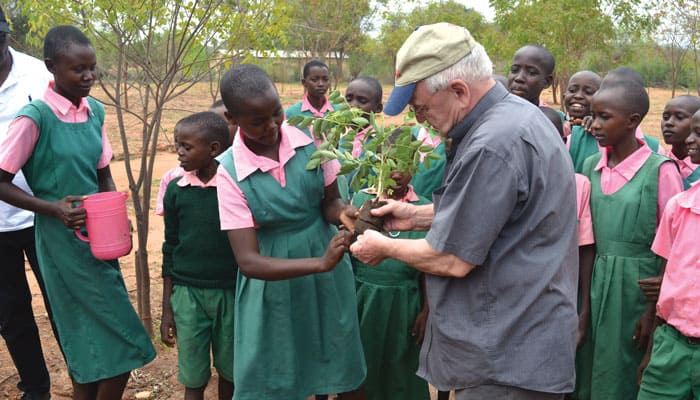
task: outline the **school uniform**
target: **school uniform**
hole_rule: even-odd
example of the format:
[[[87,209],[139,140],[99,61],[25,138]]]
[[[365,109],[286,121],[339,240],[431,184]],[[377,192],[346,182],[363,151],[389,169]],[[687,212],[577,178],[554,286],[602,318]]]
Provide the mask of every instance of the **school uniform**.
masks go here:
[[[431,160],[429,169],[425,164],[424,156],[422,154],[421,163],[417,171],[411,180],[411,184],[416,193],[421,196],[432,199],[433,191],[441,186],[444,177],[446,160],[445,143],[439,135],[434,135],[425,128],[421,126],[417,126],[412,129],[412,133],[422,144],[434,147],[434,153],[440,156],[441,160]]]
[[[198,388],[206,385],[211,375],[210,351],[213,356],[213,364],[221,378],[233,383],[234,344],[233,339],[234,315],[234,293],[237,265],[227,235],[219,229],[218,201],[215,176],[206,183],[202,182],[194,172],[185,172],[183,176],[173,179],[167,188],[164,201],[165,240],[163,244],[163,276],[170,276],[174,285],[170,300],[177,331],[178,363],[178,381],[188,388]]]
[[[416,337],[411,336],[411,330],[424,302],[421,287],[421,273],[403,262],[389,258],[374,266],[369,266],[353,258],[357,295],[357,308],[360,324],[360,329],[367,365],[367,378],[363,384],[368,400],[398,399],[407,400],[429,400],[430,396],[427,383],[416,375],[421,344],[415,343]],[[389,232],[389,236],[404,239],[420,239],[425,237],[426,232],[410,231]],[[401,201],[417,205],[430,204],[429,200],[418,196],[411,188]],[[353,197],[353,205],[359,209],[365,201],[375,197],[362,190]]]
[[[269,281],[250,278],[241,273],[237,277],[234,336],[236,352],[234,363],[235,400],[264,399],[302,399],[309,395],[346,392],[358,388],[365,379],[366,370],[358,326],[354,280],[349,259],[346,255],[332,271],[276,281]],[[217,177],[221,230],[255,228],[261,255],[278,258],[322,257],[337,229],[323,219],[321,204],[325,186],[332,184],[339,169],[338,162],[325,163],[320,169],[307,170],[306,166],[317,146],[312,139],[301,131],[285,124],[280,129],[279,161],[256,155],[246,147],[240,135],[235,138],[232,147],[223,154]]]
[[[684,189],[689,189],[692,184],[700,179],[700,169],[698,169],[698,165],[693,163],[688,155],[683,160],[679,159],[672,151],[669,151],[667,155],[670,158],[675,161],[679,168],[681,176],[683,180]]]
[[[163,199],[165,195],[168,186],[170,182],[176,178],[184,175],[185,171],[182,167],[176,166],[165,172],[159,184],[159,188],[157,194],[156,201],[155,214],[160,216],[164,215],[163,203]]]
[[[37,255],[50,303],[54,313],[61,346],[65,356],[70,376],[78,383],[89,383],[119,375],[140,367],[152,360],[156,354],[150,340],[129,299],[117,260],[103,261],[92,256],[89,245],[76,237],[73,230],[67,227],[59,220],[46,215],[36,214],[35,219]],[[6,148],[0,152],[0,168],[14,174],[21,168],[35,196],[48,201],[57,201],[68,195],[86,195],[98,192],[97,170],[110,164],[111,150],[103,128],[104,112],[102,105],[92,98],[83,98],[77,108],[67,99],[52,90],[53,82],[45,93],[43,100],[37,100],[22,109],[10,128]]]
[[[575,173],[582,173],[584,161],[590,156],[602,151],[602,150],[592,133],[585,131],[581,125],[572,127],[571,135],[569,136],[566,144],[574,164]],[[660,144],[657,138],[644,135],[639,126],[634,133],[637,139],[643,140],[645,144],[653,151],[661,155],[666,155],[666,151]]]
[[[327,98],[325,98],[325,102],[320,109],[316,109],[310,102],[308,99],[308,94],[305,93],[302,101],[296,103],[285,110],[286,120],[299,115],[306,117],[314,117],[319,118],[325,116],[329,112],[334,110],[333,104],[329,102]]]
[[[700,248],[697,243],[697,235],[700,230],[700,184],[696,183],[686,191],[672,198],[667,204],[652,247],[654,252],[667,260],[667,263],[657,305],[657,316],[666,322],[655,330],[651,358],[643,376],[638,399],[642,400],[677,399],[682,400],[700,398],[700,365],[697,361],[700,354],[700,290],[697,285],[700,262]]]
[[[640,148],[613,168],[608,168],[608,152],[604,151],[588,158],[584,164],[584,173],[591,181],[591,210],[597,251],[591,284],[591,320],[592,364],[590,372],[580,370],[580,374],[590,374],[590,387],[577,387],[578,398],[627,400],[635,398],[637,393],[636,370],[643,356],[632,339],[637,321],[647,307],[647,302],[637,284],[638,280],[658,275],[661,261],[650,249],[658,220],[668,199],[682,190],[682,184],[676,166],[667,158],[654,153],[639,139]]]

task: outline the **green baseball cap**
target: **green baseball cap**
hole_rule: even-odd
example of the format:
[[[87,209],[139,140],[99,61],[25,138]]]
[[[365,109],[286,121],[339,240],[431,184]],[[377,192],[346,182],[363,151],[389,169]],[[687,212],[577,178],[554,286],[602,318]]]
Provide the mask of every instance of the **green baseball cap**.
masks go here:
[[[395,85],[383,111],[388,115],[396,115],[402,112],[412,97],[416,83],[444,70],[469,54],[477,43],[472,37],[468,30],[460,26],[444,22],[420,26],[410,35],[398,51],[397,56],[395,75]]]

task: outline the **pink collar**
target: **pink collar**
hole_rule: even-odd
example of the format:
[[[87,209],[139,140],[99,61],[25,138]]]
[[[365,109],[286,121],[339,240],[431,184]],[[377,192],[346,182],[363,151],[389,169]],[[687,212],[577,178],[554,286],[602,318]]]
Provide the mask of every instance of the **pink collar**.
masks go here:
[[[87,112],[91,111],[86,98],[82,98],[78,108],[71,101],[54,91],[55,81],[51,81],[47,89],[44,94],[43,100],[54,108],[62,115],[66,115],[73,109],[75,113]]]
[[[637,139],[637,142],[641,145],[637,150],[613,168],[611,169],[616,171],[628,181],[630,181],[639,170],[649,157],[652,151],[642,140]],[[607,167],[608,159],[608,148],[601,152],[601,158],[594,169],[597,171]]]
[[[186,171],[181,178],[177,183],[178,186],[183,187],[187,186],[198,187],[216,187],[216,173],[207,183],[203,183],[197,176],[195,171]]]
[[[302,147],[312,143],[312,139],[303,132],[285,122],[280,128],[280,133],[281,138],[278,153],[279,162],[263,156],[258,155],[251,151],[245,144],[241,136],[243,132],[239,129],[238,133],[235,137],[232,146],[232,153],[235,160],[235,168],[237,176],[239,182],[247,177],[257,170],[265,172],[278,167],[282,167],[294,156],[296,148]]]
[[[320,110],[318,110],[309,102],[308,98],[308,94],[304,94],[301,107],[301,111],[309,111],[316,117],[322,117],[328,112],[333,110],[332,106],[326,97],[324,97],[324,103]]]

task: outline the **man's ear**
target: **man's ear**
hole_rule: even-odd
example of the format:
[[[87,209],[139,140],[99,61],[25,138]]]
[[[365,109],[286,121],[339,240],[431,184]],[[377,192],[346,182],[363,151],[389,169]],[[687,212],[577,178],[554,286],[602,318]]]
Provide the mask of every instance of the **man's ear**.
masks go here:
[[[448,87],[451,93],[456,96],[459,102],[465,105],[469,105],[471,100],[471,90],[468,84],[462,80],[458,79],[455,79],[448,84]]]

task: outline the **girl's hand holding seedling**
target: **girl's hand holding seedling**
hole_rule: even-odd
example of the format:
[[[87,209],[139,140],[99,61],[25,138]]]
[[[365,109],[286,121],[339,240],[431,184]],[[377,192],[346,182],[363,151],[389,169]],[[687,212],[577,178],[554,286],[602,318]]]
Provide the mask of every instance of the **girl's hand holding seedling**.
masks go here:
[[[55,206],[54,217],[60,220],[67,227],[75,230],[79,229],[85,225],[87,213],[84,208],[78,208],[73,204],[77,202],[81,202],[86,199],[86,196],[70,195],[54,203]]]
[[[348,246],[350,234],[347,230],[342,230],[332,238],[324,255],[322,258],[322,268],[320,272],[327,272],[333,270],[345,254],[349,250]]]
[[[339,214],[339,220],[341,224],[345,229],[351,233],[355,231],[355,221],[357,220],[359,212],[355,207],[351,205],[347,205]]]

